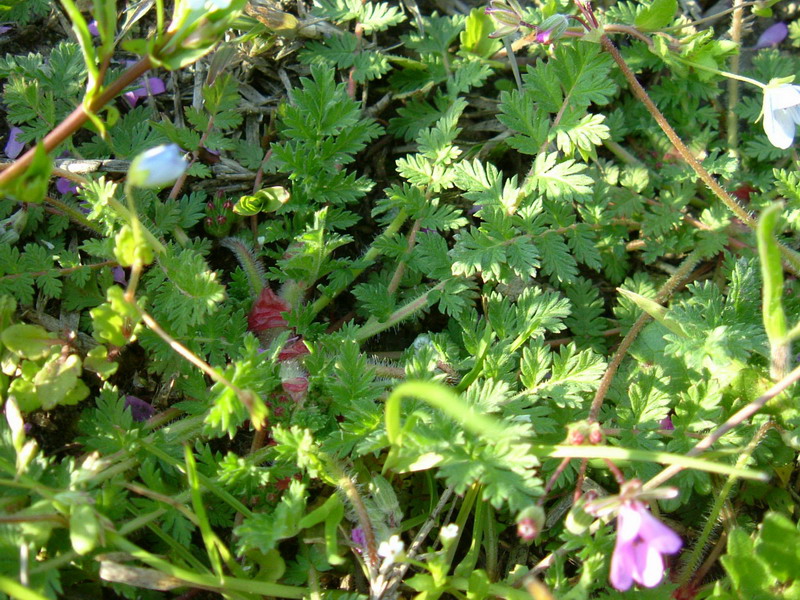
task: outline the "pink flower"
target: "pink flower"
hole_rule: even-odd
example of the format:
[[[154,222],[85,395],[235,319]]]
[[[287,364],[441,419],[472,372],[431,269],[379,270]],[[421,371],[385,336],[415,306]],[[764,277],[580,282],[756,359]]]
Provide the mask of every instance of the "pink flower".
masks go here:
[[[664,570],[663,554],[672,554],[678,552],[682,546],[682,540],[676,533],[653,516],[642,502],[630,500],[623,503],[619,509],[617,520],[617,539],[611,561],[610,574],[610,581],[613,587],[621,591],[628,590],[634,582],[645,587],[654,587],[661,582]]]

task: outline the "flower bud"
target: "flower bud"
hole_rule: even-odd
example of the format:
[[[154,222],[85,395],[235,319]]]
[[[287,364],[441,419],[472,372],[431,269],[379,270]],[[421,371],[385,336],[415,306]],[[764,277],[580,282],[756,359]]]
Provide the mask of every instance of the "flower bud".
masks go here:
[[[564,521],[565,528],[571,533],[575,535],[580,535],[584,533],[594,521],[596,517],[586,512],[585,507],[588,501],[595,499],[592,496],[582,496],[571,508]]]
[[[533,505],[526,508],[520,512],[516,520],[517,526],[517,535],[524,541],[529,542],[535,539],[541,532],[545,522],[546,516],[543,508],[537,505]]]
[[[177,144],[168,144],[152,148],[136,156],[131,163],[128,172],[128,183],[137,187],[148,188],[160,188],[176,180],[186,172],[188,164]]]
[[[568,20],[566,16],[560,14],[556,14],[547,18],[537,27],[538,31],[534,39],[539,43],[546,44],[551,44],[562,36],[567,29],[568,25]]]

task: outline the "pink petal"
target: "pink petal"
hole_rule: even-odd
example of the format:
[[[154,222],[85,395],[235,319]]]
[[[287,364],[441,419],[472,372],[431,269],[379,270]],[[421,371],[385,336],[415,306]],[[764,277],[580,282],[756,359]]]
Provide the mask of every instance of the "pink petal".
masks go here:
[[[265,287],[256,301],[248,316],[248,327],[250,331],[256,332],[278,327],[285,327],[287,324],[281,313],[290,311],[291,307],[288,303],[273,292],[269,287]]]
[[[635,567],[633,543],[621,543],[619,535],[612,555],[609,578],[611,583],[614,588],[620,591],[624,591],[629,589],[633,582],[633,572]]]
[[[661,554],[654,548],[643,543],[637,548],[636,557],[636,568],[632,576],[636,582],[647,587],[654,587],[660,583],[663,577],[664,569],[664,564]]]
[[[10,127],[7,143],[4,150],[7,157],[13,159],[17,158],[21,153],[24,148],[25,144],[17,140],[17,136],[23,132],[19,127]]]
[[[301,337],[298,341],[294,342],[289,341],[280,352],[278,357],[278,361],[281,362],[293,359],[310,353]]]
[[[787,37],[788,33],[788,26],[783,22],[777,22],[765,30],[758,39],[754,49],[761,49],[777,45]]]
[[[639,530],[639,535],[647,546],[653,548],[657,551],[664,554],[672,554],[678,552],[683,544],[682,540],[679,535],[652,515],[648,510],[645,509],[640,513],[641,523]]]
[[[617,539],[619,543],[627,544],[632,542],[638,538],[642,520],[641,511],[646,509],[638,502],[626,502],[620,507],[617,519]]]

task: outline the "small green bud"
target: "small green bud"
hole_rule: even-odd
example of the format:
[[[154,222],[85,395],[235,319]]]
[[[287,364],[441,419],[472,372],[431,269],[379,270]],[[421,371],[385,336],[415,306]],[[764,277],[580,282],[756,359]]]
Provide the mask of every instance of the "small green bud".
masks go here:
[[[524,541],[528,542],[534,540],[541,532],[545,522],[546,516],[543,508],[538,505],[533,505],[526,508],[520,512],[516,519],[517,527],[517,535]]]
[[[587,496],[582,496],[572,507],[565,519],[564,523],[566,530],[575,535],[580,535],[584,533],[594,521],[596,517],[586,512],[585,507],[587,503]]]

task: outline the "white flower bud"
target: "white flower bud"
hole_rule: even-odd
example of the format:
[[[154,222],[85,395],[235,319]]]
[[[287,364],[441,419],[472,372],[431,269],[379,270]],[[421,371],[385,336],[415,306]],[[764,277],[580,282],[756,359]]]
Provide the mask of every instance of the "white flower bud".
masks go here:
[[[800,124],[800,86],[787,83],[779,83],[774,80],[764,89],[763,108],[763,126],[770,142],[775,146],[782,149],[788,149],[793,143],[797,124]]]
[[[155,147],[137,155],[131,163],[128,172],[128,182],[136,187],[149,188],[159,188],[175,181],[187,170],[188,164],[177,144],[168,144]]]
[[[452,523],[441,528],[440,535],[443,540],[450,540],[455,539],[458,535],[459,531],[458,524]]]

